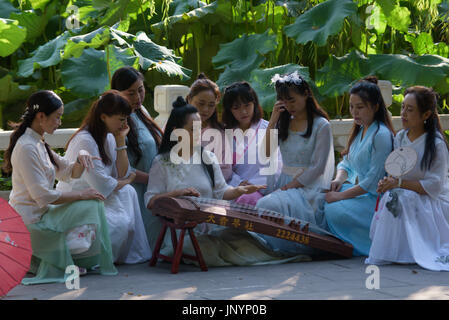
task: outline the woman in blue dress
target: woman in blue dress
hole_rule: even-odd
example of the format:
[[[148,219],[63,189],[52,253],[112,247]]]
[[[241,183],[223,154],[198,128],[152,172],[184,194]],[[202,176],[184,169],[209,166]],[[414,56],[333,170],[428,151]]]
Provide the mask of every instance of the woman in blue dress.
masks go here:
[[[281,174],[276,181],[268,182],[268,191],[275,191],[257,201],[257,207],[272,210],[287,216],[309,222],[312,227],[322,226],[320,217],[316,215],[319,205],[324,203],[324,196],[323,189],[329,189],[334,169],[334,154],[332,134],[327,114],[317,103],[307,82],[296,72],[283,76],[276,75],[273,79],[275,83],[278,101],[275,103],[266,134],[266,147],[267,157],[275,151],[270,140],[270,129],[278,128],[283,166]],[[316,253],[309,248],[293,242],[261,235],[273,249],[285,253]]]
[[[326,202],[324,206],[324,216],[330,231],[341,239],[350,243],[354,246],[354,255],[369,255],[370,244],[369,231],[375,209],[377,196],[377,184],[385,175],[384,164],[387,157],[392,150],[394,130],[383,99],[375,77],[370,77],[359,82],[350,90],[350,112],[354,119],[354,124],[349,139],[347,147],[343,152],[344,158],[338,165],[336,177],[331,183],[331,190],[326,195]]]
[[[115,72],[111,81],[111,88],[122,92],[129,100],[132,108],[132,113],[127,120],[130,127],[130,131],[127,136],[128,156],[131,166],[135,169],[136,177],[132,186],[136,189],[140,208],[148,240],[151,248],[155,245],[161,226],[158,218],[153,216],[144,203],[144,195],[146,191],[148,182],[148,175],[154,158],[157,154],[161,141],[162,135],[162,131],[150,116],[148,112],[142,104],[145,97],[144,77],[140,72],[131,67],[122,67]]]

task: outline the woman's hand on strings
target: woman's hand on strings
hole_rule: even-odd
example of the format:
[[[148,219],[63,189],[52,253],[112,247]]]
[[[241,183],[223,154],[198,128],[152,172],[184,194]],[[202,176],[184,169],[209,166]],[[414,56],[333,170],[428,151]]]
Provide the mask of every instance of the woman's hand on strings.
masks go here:
[[[258,185],[248,184],[250,185],[240,186],[236,187],[238,188],[241,194],[249,194],[253,193],[262,189],[266,189],[268,187],[265,185]]]
[[[337,180],[332,180],[331,183],[330,187],[330,191],[334,191],[336,192],[340,191],[341,188],[343,183],[341,181]]]
[[[178,190],[176,196],[189,196],[200,197],[200,193],[194,188],[193,187],[189,188],[186,188]]]
[[[247,181],[249,180],[244,180],[238,185],[241,186],[245,186],[250,185],[252,184]]]

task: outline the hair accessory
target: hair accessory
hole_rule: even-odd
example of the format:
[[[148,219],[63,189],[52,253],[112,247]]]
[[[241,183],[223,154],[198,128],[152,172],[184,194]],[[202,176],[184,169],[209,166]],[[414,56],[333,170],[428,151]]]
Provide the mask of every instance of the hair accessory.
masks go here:
[[[36,105],[32,105],[34,106],[32,107],[34,111],[38,110],[39,109],[39,105],[38,104],[34,104]]]
[[[294,72],[283,76],[278,75],[280,74],[276,74],[272,77],[271,82],[274,83],[278,82],[283,83],[287,82],[290,83],[294,83],[294,84],[299,86],[304,81],[297,71]]]

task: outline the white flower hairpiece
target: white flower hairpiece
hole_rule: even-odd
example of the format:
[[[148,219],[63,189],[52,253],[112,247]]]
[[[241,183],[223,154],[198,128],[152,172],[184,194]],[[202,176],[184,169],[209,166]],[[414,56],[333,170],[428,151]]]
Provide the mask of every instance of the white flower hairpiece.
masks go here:
[[[287,82],[292,83],[299,86],[303,81],[303,80],[300,76],[297,71],[294,72],[284,76],[280,76],[279,74],[275,74],[272,78],[271,81],[273,84],[277,82],[283,83]]]
[[[35,111],[39,109],[39,105],[38,104],[34,104],[33,106],[33,110]]]

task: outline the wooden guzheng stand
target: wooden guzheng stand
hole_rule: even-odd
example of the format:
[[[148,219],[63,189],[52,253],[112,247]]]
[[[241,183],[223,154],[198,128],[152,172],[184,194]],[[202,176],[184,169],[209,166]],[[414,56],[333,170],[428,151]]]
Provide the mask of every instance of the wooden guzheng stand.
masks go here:
[[[159,236],[150,261],[150,266],[154,266],[159,258],[172,262],[172,273],[177,273],[181,259],[185,258],[198,261],[202,271],[207,271],[207,267],[202,256],[201,251],[193,230],[197,224],[205,222],[254,232],[292,241],[318,249],[346,257],[352,257],[353,246],[332,236],[319,234],[309,230],[309,223],[302,225],[299,220],[287,218],[291,222],[286,224],[283,216],[279,213],[250,206],[244,206],[221,200],[187,197],[175,198],[163,197],[156,200],[151,211],[155,215],[160,216],[163,226]],[[170,228],[174,254],[173,258],[159,254],[167,228]],[[181,254],[186,231],[188,231],[197,256]],[[176,229],[182,230],[178,241]]]

